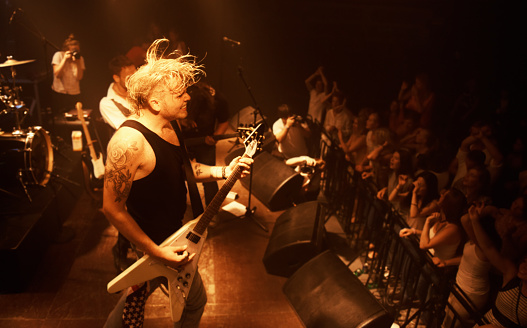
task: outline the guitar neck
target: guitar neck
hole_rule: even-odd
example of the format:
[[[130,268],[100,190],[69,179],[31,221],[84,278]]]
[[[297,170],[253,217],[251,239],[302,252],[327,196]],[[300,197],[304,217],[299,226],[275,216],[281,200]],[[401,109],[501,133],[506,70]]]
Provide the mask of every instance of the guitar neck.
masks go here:
[[[241,174],[242,168],[238,164],[220,189],[216,194],[213,199],[207,207],[198,222],[194,228],[194,231],[199,234],[202,235],[205,231],[213,217],[217,214],[221,205],[232,188],[236,182],[239,178]]]
[[[83,109],[77,108],[78,110],[78,117],[81,123],[86,139],[90,154],[90,156],[93,160],[98,159],[98,155],[95,151],[93,144],[87,124],[84,119]]]

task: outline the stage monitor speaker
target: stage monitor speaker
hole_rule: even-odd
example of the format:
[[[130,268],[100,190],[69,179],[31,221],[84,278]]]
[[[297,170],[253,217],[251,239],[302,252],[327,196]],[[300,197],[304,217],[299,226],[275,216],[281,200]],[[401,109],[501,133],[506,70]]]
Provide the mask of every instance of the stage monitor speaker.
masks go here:
[[[265,115],[263,119],[260,113],[256,113],[256,109],[250,106],[247,106],[239,111],[239,112],[235,114],[230,118],[229,123],[233,130],[237,130],[240,125],[245,126],[251,125],[253,124],[257,124],[263,121],[265,117]],[[256,122],[255,119],[255,113],[256,115]]]
[[[263,258],[263,262],[267,272],[270,274],[287,277],[291,276],[296,270],[323,250],[324,246],[324,227],[325,207],[316,201],[310,201],[291,208],[286,211],[277,218],[273,229]]]
[[[246,177],[240,180],[245,189],[249,189],[250,180],[252,175],[252,183],[251,188],[252,194],[262,202],[269,210],[274,211],[283,210],[292,206],[299,197],[303,182],[303,177],[292,168],[286,165],[283,160],[277,158],[267,152],[262,152],[255,157],[251,176]]]
[[[337,256],[330,251],[325,251],[309,261],[295,272],[286,282],[283,287],[283,291],[291,304],[307,328],[345,328],[359,327],[364,328],[390,328],[394,320],[363,284]]]

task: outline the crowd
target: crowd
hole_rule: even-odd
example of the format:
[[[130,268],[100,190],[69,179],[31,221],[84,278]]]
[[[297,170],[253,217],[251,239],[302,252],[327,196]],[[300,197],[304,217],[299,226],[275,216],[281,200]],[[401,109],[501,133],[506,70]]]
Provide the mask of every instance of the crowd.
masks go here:
[[[437,267],[451,267],[456,274],[455,281],[468,296],[476,310],[481,311],[492,327],[527,327],[527,169],[525,144],[527,140],[525,111],[511,106],[514,101],[509,92],[496,91],[499,102],[486,105],[471,78],[450,108],[444,108],[445,101],[431,87],[430,77],[424,73],[417,74],[413,82],[403,82],[395,98],[385,110],[366,108],[354,110],[347,107],[346,97],[334,81],[331,89],[321,66],[306,81],[310,99],[307,116],[313,126],[320,122],[320,135],[315,136],[323,142],[341,150],[360,178],[368,181],[376,190],[377,198],[390,204],[406,222],[399,232],[401,238],[417,238],[420,249],[431,253],[433,262]],[[458,302],[454,308],[462,322],[469,321],[469,315]],[[303,148],[294,156],[307,155],[323,158],[323,154],[310,153]],[[445,317],[444,325],[448,327],[453,317],[451,310]],[[449,122],[446,126],[436,127],[437,122]],[[296,121],[285,119],[294,128]]]

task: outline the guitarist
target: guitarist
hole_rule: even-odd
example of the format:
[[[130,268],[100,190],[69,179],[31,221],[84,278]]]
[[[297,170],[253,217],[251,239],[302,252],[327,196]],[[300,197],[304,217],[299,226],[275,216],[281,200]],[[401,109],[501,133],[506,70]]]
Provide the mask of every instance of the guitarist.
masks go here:
[[[216,140],[213,139],[212,135],[221,135],[225,133],[228,127],[229,112],[227,100],[211,86],[203,81],[200,81],[188,88],[188,93],[191,98],[187,105],[188,117],[181,122],[183,138],[188,138],[205,137],[204,143],[196,145],[188,145],[189,156],[198,162],[212,166],[216,164]],[[218,185],[216,181],[203,183],[205,199],[205,205],[209,204],[218,191]]]
[[[196,82],[202,71],[201,66],[195,64],[194,57],[189,55],[172,59],[163,56],[168,46],[168,39],[155,40],[147,52],[146,64],[139,68],[126,82],[131,106],[131,114],[113,136],[108,145],[103,202],[103,212],[111,223],[141,252],[175,269],[183,266],[193,260],[194,254],[189,254],[186,250],[186,246],[170,247],[157,246],[181,227],[186,207],[186,196],[185,175],[183,167],[183,154],[178,137],[170,122],[187,118],[187,103],[190,99],[186,89]],[[140,327],[136,320],[142,321],[145,300],[159,285],[167,281],[163,278],[157,278],[142,286],[136,286],[125,292],[108,318],[105,327]],[[194,278],[181,319],[174,327],[198,327],[206,301],[206,294],[199,273]],[[243,176],[248,174],[252,159],[246,158],[235,158],[229,166],[221,167],[194,163],[192,166],[196,181],[212,181],[226,178],[234,169],[238,163],[243,167]]]

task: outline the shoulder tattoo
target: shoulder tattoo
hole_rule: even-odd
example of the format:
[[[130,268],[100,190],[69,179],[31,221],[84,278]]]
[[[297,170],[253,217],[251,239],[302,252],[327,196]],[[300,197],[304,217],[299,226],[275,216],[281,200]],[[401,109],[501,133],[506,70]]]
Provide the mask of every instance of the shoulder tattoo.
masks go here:
[[[136,142],[116,141],[109,149],[107,159],[105,175],[105,185],[112,188],[116,195],[115,202],[119,202],[126,199],[131,189],[132,181],[132,175],[130,172],[130,163],[134,155],[134,151],[138,150]]]

